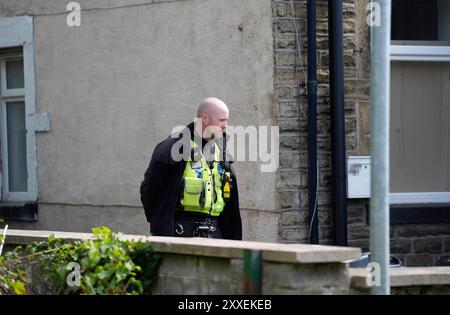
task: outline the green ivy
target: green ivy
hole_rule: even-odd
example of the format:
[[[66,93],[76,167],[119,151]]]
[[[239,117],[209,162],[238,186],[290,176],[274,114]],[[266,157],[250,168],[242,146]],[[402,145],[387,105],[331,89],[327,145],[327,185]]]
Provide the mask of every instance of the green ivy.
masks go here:
[[[150,243],[138,241],[128,241],[120,240],[117,234],[113,233],[106,227],[92,229],[95,239],[80,241],[70,242],[51,236],[45,241],[32,243],[24,248],[19,247],[0,258],[0,293],[17,294],[29,292],[31,287],[29,279],[25,277],[25,270],[22,263],[25,258],[30,266],[37,266],[42,281],[53,294],[151,294],[152,286],[157,282],[157,274],[161,259],[160,255],[154,252]],[[80,270],[68,268],[72,262],[75,267],[79,266]],[[6,276],[9,280],[4,282],[2,276]],[[3,281],[8,287],[2,288]],[[8,276],[12,271],[16,276]]]
[[[19,256],[16,252],[7,252],[4,256],[0,256],[0,294],[19,294],[17,295],[25,294],[29,289],[30,291],[31,282],[27,275],[26,271]]]

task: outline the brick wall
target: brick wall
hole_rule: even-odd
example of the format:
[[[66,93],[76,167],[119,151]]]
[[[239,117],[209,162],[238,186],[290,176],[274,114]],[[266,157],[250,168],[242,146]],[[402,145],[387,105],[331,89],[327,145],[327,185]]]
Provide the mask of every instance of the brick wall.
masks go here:
[[[290,0],[273,0],[273,25],[275,60],[275,102],[277,110],[277,122],[280,127],[280,166],[278,172],[279,242],[308,242],[309,224],[308,189],[307,130],[307,95],[305,78],[307,70],[306,0],[293,0],[295,19]],[[347,155],[369,155],[370,105],[370,72],[369,28],[366,22],[368,0],[345,0],[344,5],[344,38],[346,149]],[[327,1],[318,1],[317,12],[318,108],[317,108],[319,179],[318,211],[320,244],[332,244],[331,181],[330,122],[328,67],[328,12]],[[402,260],[403,264],[410,266],[441,265],[448,265],[450,261],[450,224],[391,225],[391,252]],[[367,221],[368,199],[364,200],[348,200],[348,237],[350,246],[358,246],[368,250],[369,228]],[[294,21],[296,22],[302,54],[302,58],[298,58]]]
[[[307,242],[309,233],[307,141],[307,95],[305,78],[307,67],[306,1],[293,0],[295,19],[290,1],[273,0],[273,23],[275,58],[275,93],[278,123],[280,127],[280,161],[278,190],[280,219],[279,224],[279,241],[284,242]],[[327,1],[318,1],[317,12],[318,107],[317,109],[319,177],[318,214],[320,226],[319,236],[321,245],[332,243],[331,190],[330,113],[329,105],[328,14]],[[354,1],[344,1],[344,49],[346,101],[345,105],[346,125],[346,146],[349,154],[356,154],[359,146],[367,148],[366,140],[362,137],[362,142],[358,137],[358,123],[357,108],[361,106],[368,107],[369,83],[365,67],[356,68],[364,56],[359,44],[361,35],[358,29],[359,22],[357,13],[358,7]],[[298,58],[294,21],[296,21],[302,52],[302,58]]]
[[[450,223],[441,223],[439,224],[391,224],[390,233],[391,240],[390,244],[391,248],[391,253],[401,260],[403,265],[408,266],[450,266]],[[367,251],[369,247],[369,227],[367,223],[367,219],[369,208],[368,202],[354,201],[349,203],[348,212],[349,234],[349,246],[361,247],[363,251]]]

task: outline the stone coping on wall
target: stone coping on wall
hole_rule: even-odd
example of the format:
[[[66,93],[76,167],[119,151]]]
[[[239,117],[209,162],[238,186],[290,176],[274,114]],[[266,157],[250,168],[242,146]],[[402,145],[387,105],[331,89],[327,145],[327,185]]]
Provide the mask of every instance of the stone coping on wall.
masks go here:
[[[119,238],[123,240],[139,240],[151,242],[155,251],[163,253],[230,258],[243,258],[245,249],[256,250],[260,250],[264,261],[278,262],[283,263],[330,263],[343,262],[360,258],[362,251],[358,248],[301,244],[286,244],[245,241],[223,240],[200,238],[161,237],[153,236],[119,234]],[[93,239],[93,234],[87,233],[53,231],[33,230],[20,230],[8,229],[6,235],[5,244],[18,245],[26,245],[32,242],[45,240],[51,235],[71,241],[76,240],[80,240]],[[0,228],[0,234],[4,233]]]
[[[392,267],[390,270],[390,283],[391,287],[423,286],[446,285],[450,285],[450,267]],[[360,288],[365,289],[370,287],[369,282],[370,274],[369,269],[363,268],[349,268],[349,274],[351,278],[351,286],[355,288]]]

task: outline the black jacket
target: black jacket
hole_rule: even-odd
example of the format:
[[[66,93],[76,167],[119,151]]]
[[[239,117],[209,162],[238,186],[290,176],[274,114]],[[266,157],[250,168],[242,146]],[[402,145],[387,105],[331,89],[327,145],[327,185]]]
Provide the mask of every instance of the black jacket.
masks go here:
[[[182,131],[177,137],[169,137],[158,144],[154,151],[149,165],[145,173],[145,177],[140,186],[140,194],[146,217],[150,223],[152,235],[163,236],[174,236],[174,209],[178,203],[183,175],[186,165],[186,158],[179,162],[175,162],[171,155],[172,146],[184,136]],[[231,165],[232,161],[227,158],[225,165],[231,173],[232,182],[231,195],[231,199],[227,201],[224,209],[219,218],[219,225],[222,231],[223,238],[228,239],[242,240],[242,225],[239,207],[238,188],[235,174]],[[194,132],[194,122],[185,127],[189,129],[189,133],[193,138]],[[225,133],[223,137],[228,137]]]

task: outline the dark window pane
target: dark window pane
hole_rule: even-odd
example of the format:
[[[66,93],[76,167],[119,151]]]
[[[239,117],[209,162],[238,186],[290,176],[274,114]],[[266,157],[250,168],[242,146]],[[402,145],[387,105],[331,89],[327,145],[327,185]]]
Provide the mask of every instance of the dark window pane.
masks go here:
[[[24,75],[23,60],[21,59],[19,60],[10,60],[5,62],[6,70],[6,81],[7,89],[24,88]]]
[[[25,116],[25,105],[23,101],[21,102],[8,102],[6,105],[6,117],[8,153],[8,166],[9,188],[10,192],[27,192],[27,175],[26,152],[26,139]]]
[[[409,41],[442,41],[446,42],[450,41],[450,0],[392,0],[392,40]]]

